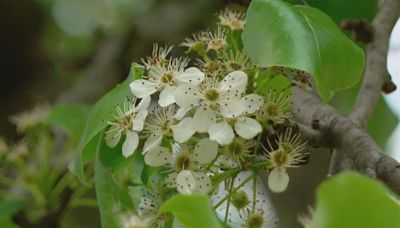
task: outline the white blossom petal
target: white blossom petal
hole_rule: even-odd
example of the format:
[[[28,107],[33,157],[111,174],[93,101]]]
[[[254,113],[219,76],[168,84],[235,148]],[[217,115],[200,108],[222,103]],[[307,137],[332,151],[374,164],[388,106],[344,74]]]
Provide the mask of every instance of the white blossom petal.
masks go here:
[[[193,173],[195,178],[195,188],[193,192],[199,193],[206,194],[210,191],[212,187],[212,183],[210,177],[204,173],[198,172],[197,173]]]
[[[219,110],[220,114],[224,117],[229,118],[235,118],[241,115],[242,114],[244,109],[243,104],[239,99],[232,99],[229,101],[225,101],[220,103]]]
[[[243,104],[244,112],[247,114],[252,114],[259,110],[263,106],[264,100],[262,96],[255,94],[250,94],[241,98],[241,103]]]
[[[138,208],[137,209],[138,214],[142,217],[151,216],[156,216],[158,212],[158,210],[160,206],[160,201],[159,197],[152,192],[144,188],[142,188],[141,191],[141,196]]]
[[[193,85],[188,84],[184,84],[179,86],[178,86],[176,90],[175,91],[175,100],[177,104],[181,107],[194,107],[194,106],[199,104],[200,100],[201,94],[197,87]]]
[[[158,104],[162,107],[166,107],[174,103],[175,103],[175,98],[174,93],[175,95],[176,86],[167,86],[160,92],[159,97]]]
[[[212,125],[208,131],[210,139],[216,141],[221,145],[226,145],[230,144],[233,140],[234,136],[234,133],[232,127],[225,121],[218,123]]]
[[[137,106],[136,105],[135,111],[138,112],[142,111],[143,110],[147,110],[147,109],[149,106],[151,102],[151,96],[145,96],[147,97],[143,97]]]
[[[183,119],[176,125],[172,125],[171,128],[173,132],[173,137],[176,142],[181,143],[185,142],[192,137],[195,132],[194,125],[193,127],[193,122],[192,118],[187,117]]]
[[[169,174],[168,174],[164,181],[165,181],[166,185],[166,187],[171,188],[176,188],[176,177],[177,179],[178,172],[174,172]]]
[[[158,84],[142,79],[141,79],[133,81],[130,85],[131,91],[135,96],[139,98],[143,98],[149,96],[154,93],[158,90]]]
[[[180,120],[182,119],[191,108],[192,107],[187,106],[189,107],[182,106],[184,107],[180,107],[177,111],[174,116],[175,119]]]
[[[139,143],[139,140],[138,135],[136,132],[127,130],[129,131],[126,131],[126,138],[122,146],[122,153],[124,157],[127,157],[133,154],[135,151]]]
[[[112,148],[116,146],[120,140],[122,133],[122,131],[118,129],[120,127],[116,126],[111,126],[109,130],[107,132],[105,136],[105,140],[107,145],[108,146]]]
[[[204,138],[199,141],[194,150],[193,156],[193,160],[198,162],[202,164],[206,164],[210,163],[217,157],[218,151],[218,143],[215,141],[211,140],[207,138]]]
[[[162,140],[162,135],[160,134],[156,135],[151,135],[145,142],[143,149],[143,154],[150,150],[151,149],[155,147],[160,145]]]
[[[193,117],[195,131],[201,133],[207,132],[211,125],[215,123],[216,117],[215,113],[209,109],[204,107],[200,107],[196,112]]]
[[[235,122],[234,126],[236,133],[240,136],[245,139],[250,139],[254,137],[259,133],[262,131],[262,127],[260,123],[256,120],[248,117],[241,117]]]
[[[187,83],[194,85],[199,85],[203,80],[205,75],[202,71],[195,67],[191,67],[187,69],[184,72],[177,76],[177,79],[182,82]]]
[[[287,188],[289,181],[289,177],[285,169],[278,169],[274,168],[276,169],[272,169],[268,177],[268,185],[271,190],[272,191],[277,193],[282,192]]]
[[[183,194],[191,194],[195,188],[196,187],[196,183],[195,178],[190,170],[183,170],[178,174],[176,178],[177,188],[178,192],[182,193]]]
[[[145,120],[147,116],[148,112],[147,110],[143,110],[136,114],[136,115],[133,121],[132,128],[132,130],[137,131],[142,131],[144,126]]]
[[[239,95],[245,91],[247,84],[247,82],[248,78],[246,73],[242,71],[235,71],[230,73],[222,80],[222,81],[220,85],[220,91],[222,91],[229,94],[235,95]]]
[[[146,164],[150,166],[157,167],[162,166],[170,162],[172,155],[167,148],[158,146],[148,151],[144,156],[144,160]]]

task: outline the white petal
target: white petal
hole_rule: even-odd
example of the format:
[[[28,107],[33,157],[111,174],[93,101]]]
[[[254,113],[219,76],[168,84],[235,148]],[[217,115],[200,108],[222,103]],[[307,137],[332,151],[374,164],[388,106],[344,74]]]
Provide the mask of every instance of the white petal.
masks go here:
[[[195,67],[191,67],[187,69],[184,72],[177,76],[177,79],[182,82],[188,83],[193,85],[197,85],[201,83],[203,81],[205,74],[197,68]]]
[[[268,180],[268,185],[271,190],[272,191],[277,193],[282,192],[287,188],[289,180],[289,177],[285,170],[281,169],[272,169],[272,170],[269,175]]]
[[[105,139],[107,146],[111,147],[111,148],[116,146],[120,140],[122,133],[122,131],[118,129],[120,127],[116,126],[111,126],[109,130],[106,132]]]
[[[194,123],[194,127],[197,132],[202,133],[207,132],[211,125],[215,123],[216,117],[215,113],[209,109],[204,107],[199,107],[195,114],[194,113],[193,119]]]
[[[160,206],[160,200],[158,196],[145,188],[141,188],[141,196],[138,208],[137,209],[138,214],[142,217],[149,216],[149,215],[153,216],[157,215],[158,211],[158,209]]]
[[[230,99],[232,100],[221,102],[220,101],[219,111],[222,116],[228,118],[235,118],[239,116],[243,113],[244,109],[243,104],[239,99]]]
[[[257,111],[263,106],[264,100],[262,96],[255,94],[250,94],[241,98],[241,102],[242,102],[244,108],[244,112],[247,114],[251,114],[256,112]]]
[[[179,192],[183,194],[191,194],[195,188],[196,182],[195,183],[195,178],[190,170],[183,170],[178,174],[176,180],[178,193]]]
[[[136,132],[127,130],[129,131],[126,131],[126,138],[122,146],[122,153],[124,157],[127,157],[133,154],[135,151],[139,143],[139,140],[138,135]]]
[[[167,176],[165,179],[166,187],[171,188],[176,188],[176,180],[178,173],[179,172],[174,172],[172,173],[171,173],[168,175]]]
[[[161,144],[162,136],[161,134],[157,135],[151,135],[146,141],[143,148],[143,152],[142,152],[143,154],[150,150],[151,149],[155,147],[160,145]]]
[[[225,121],[218,123],[212,125],[208,131],[210,139],[216,141],[221,145],[226,145],[230,144],[233,140],[234,136],[234,133],[232,127]]]
[[[158,87],[159,86],[155,83],[143,79],[139,79],[132,82],[130,85],[131,90],[134,95],[139,98],[143,98],[149,96],[157,91]]]
[[[183,107],[185,106],[179,108],[174,116],[175,119],[180,120],[181,120],[192,107]]]
[[[161,107],[165,107],[174,103],[175,103],[175,98],[174,94],[176,89],[176,86],[166,86],[160,93],[158,103]]]
[[[195,132],[194,125],[193,127],[193,122],[192,118],[187,117],[183,119],[176,125],[172,125],[171,128],[173,132],[173,137],[176,142],[181,143],[185,142],[192,137]]]
[[[181,107],[191,107],[195,106],[199,104],[201,95],[197,87],[193,85],[188,84],[185,84],[178,86],[174,93],[176,103]]]
[[[210,191],[212,187],[212,183],[210,177],[204,173],[196,172],[198,173],[193,173],[195,178],[195,188],[193,192],[199,193],[206,194]]]
[[[168,149],[164,147],[160,147],[158,146],[150,150],[145,154],[144,159],[145,163],[150,166],[157,167],[162,166],[170,162],[172,156]]]
[[[198,162],[202,164],[206,164],[210,163],[217,157],[218,151],[218,143],[215,141],[211,140],[207,138],[204,138],[199,141],[194,150],[193,156],[193,160]]]
[[[149,106],[151,102],[151,96],[146,96],[145,98],[144,96],[136,107],[136,110],[134,111],[139,112],[143,110],[147,110],[147,109]]]
[[[248,78],[246,73],[242,71],[235,71],[230,73],[222,80],[222,81],[220,85],[220,90],[226,93],[234,95],[235,94],[239,95],[245,91],[247,84],[247,82]]]
[[[147,110],[143,110],[141,111],[135,115],[132,126],[132,130],[137,131],[142,131],[143,129],[144,123],[147,116],[148,112]]]
[[[234,125],[235,130],[238,135],[245,139],[250,139],[254,137],[259,133],[262,131],[262,127],[260,123],[254,119],[247,117],[240,117]]]

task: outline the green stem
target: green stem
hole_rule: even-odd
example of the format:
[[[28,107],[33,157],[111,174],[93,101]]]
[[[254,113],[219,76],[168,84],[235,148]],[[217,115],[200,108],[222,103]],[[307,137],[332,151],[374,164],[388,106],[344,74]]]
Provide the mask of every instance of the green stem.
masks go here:
[[[250,176],[247,178],[232,191],[235,192],[245,185],[247,182],[251,180],[253,176]],[[230,196],[228,195],[226,196],[217,203],[214,207],[215,210],[217,208]]]
[[[231,182],[228,193],[227,206],[225,214],[224,222],[226,225],[227,221],[229,212],[230,204],[231,197],[230,197],[232,193],[233,189],[234,182],[235,178],[235,177],[236,176],[232,177]]]

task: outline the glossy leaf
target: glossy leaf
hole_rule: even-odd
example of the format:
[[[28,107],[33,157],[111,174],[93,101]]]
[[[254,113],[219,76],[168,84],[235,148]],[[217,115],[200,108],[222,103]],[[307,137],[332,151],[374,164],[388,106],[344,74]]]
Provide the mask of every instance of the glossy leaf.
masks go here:
[[[117,86],[112,90],[104,96],[95,104],[90,113],[77,150],[74,160],[70,165],[70,169],[84,184],[89,185],[89,184],[84,173],[84,165],[88,162],[94,158],[95,154],[94,145],[96,144],[93,140],[98,133],[106,127],[106,123],[105,120],[112,120],[112,116],[115,105],[119,104],[121,105],[126,97],[131,97],[132,95],[130,91],[129,85],[133,80],[138,77],[134,75],[142,71],[140,69],[136,69],[135,65],[133,65],[130,73],[127,79],[121,84]]]
[[[55,125],[59,127],[70,137],[73,142],[77,142],[81,136],[83,131],[91,108],[89,105],[81,104],[72,104],[68,105],[57,105],[53,107],[49,116],[47,120],[48,123]]]
[[[325,102],[328,101],[333,95],[335,91],[348,88],[355,85],[360,80],[364,65],[364,52],[338,28],[334,21],[318,9],[306,6],[293,6],[280,0],[256,0],[251,3],[247,13],[246,24],[242,37],[245,49],[253,61],[255,63],[263,67],[278,66],[284,66],[303,70],[312,74],[316,82],[317,90]]]
[[[169,212],[173,214],[185,227],[190,228],[197,228],[210,227],[217,228],[222,226],[215,213],[209,201],[209,197],[205,195],[176,195],[164,203],[160,209],[160,212],[165,213]]]
[[[316,210],[310,227],[315,228],[337,228],[376,227],[395,228],[400,227],[400,206],[399,202],[389,190],[380,182],[353,172],[344,172],[326,181],[318,188]]]

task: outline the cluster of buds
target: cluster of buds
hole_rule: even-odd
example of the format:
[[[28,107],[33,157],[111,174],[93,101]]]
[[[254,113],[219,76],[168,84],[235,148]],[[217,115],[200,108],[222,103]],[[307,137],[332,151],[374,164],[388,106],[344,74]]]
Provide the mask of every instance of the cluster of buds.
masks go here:
[[[159,168],[161,172],[154,182],[158,189],[163,188],[171,194],[206,194],[219,200],[214,200],[217,212],[222,210],[228,213],[219,213],[226,223],[238,224],[245,227],[273,227],[276,223],[276,218],[269,213],[270,209],[264,195],[252,190],[259,184],[258,172],[269,171],[268,185],[273,192],[281,192],[286,189],[289,179],[286,170],[297,166],[306,159],[305,144],[289,125],[283,133],[275,132],[276,137],[272,140],[264,138],[263,129],[271,129],[291,118],[290,108],[291,102],[286,89],[257,92],[259,73],[264,70],[253,64],[239,43],[240,35],[245,25],[244,14],[226,9],[219,14],[219,23],[215,31],[202,32],[184,40],[181,45],[198,57],[193,61],[185,57],[170,57],[173,47],[154,45],[152,56],[143,60],[144,75],[129,85],[134,98],[125,100],[123,107],[117,107],[114,119],[108,122],[110,126],[106,132],[105,141],[111,147],[116,146],[124,134],[125,138],[122,147],[122,153],[126,158],[135,153],[143,153],[145,165]],[[152,207],[151,219],[143,219],[145,213],[137,212],[133,218],[125,221],[151,221],[151,223],[164,224],[159,221],[161,217]],[[303,81],[308,86],[307,75],[293,75],[288,80]],[[250,173],[252,178],[237,178],[244,173]],[[225,197],[217,196],[221,191],[225,193]],[[249,180],[252,180],[252,186],[248,185]],[[267,140],[268,146],[262,145]],[[163,201],[169,197],[162,196]],[[236,210],[237,214],[229,212]],[[242,189],[247,185],[247,190]]]

